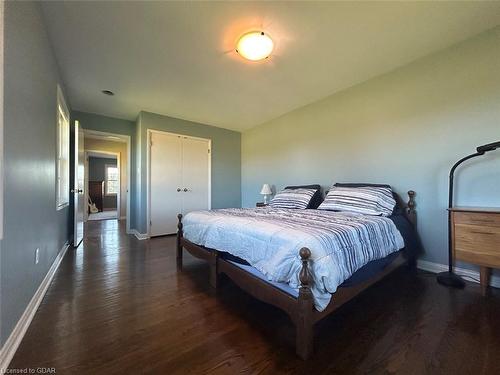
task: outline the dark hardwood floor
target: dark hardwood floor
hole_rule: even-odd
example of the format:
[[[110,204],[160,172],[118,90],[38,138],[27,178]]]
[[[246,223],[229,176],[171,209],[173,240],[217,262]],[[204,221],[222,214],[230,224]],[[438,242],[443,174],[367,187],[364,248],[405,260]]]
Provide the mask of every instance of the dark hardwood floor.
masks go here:
[[[422,272],[412,275],[404,270],[396,272],[317,325],[315,332],[316,353],[311,361],[300,361],[294,354],[294,328],[285,314],[248,296],[228,280],[216,294],[208,285],[208,268],[204,263],[186,255],[184,272],[178,273],[175,266],[175,238],[169,236],[142,242],[125,234],[124,227],[113,220],[88,223],[88,236],[80,248],[68,251],[23,341],[11,363],[11,368],[54,367],[57,373],[106,374],[144,373],[165,374],[209,373],[232,374],[238,373],[369,374],[500,374],[500,290],[494,290],[486,297],[482,297],[478,284],[468,283],[465,290],[451,290],[436,284],[434,275]]]

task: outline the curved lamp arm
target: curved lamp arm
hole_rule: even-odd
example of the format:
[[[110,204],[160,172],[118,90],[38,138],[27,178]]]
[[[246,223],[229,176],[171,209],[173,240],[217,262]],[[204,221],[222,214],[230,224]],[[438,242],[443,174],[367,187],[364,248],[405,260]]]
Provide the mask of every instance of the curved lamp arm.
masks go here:
[[[454,175],[455,171],[458,166],[467,160],[468,160],[475,157],[483,155],[486,152],[477,152],[475,153],[467,156],[461,159],[454,164],[450,171],[449,178],[449,201],[448,208],[452,208],[453,204],[453,195]]]

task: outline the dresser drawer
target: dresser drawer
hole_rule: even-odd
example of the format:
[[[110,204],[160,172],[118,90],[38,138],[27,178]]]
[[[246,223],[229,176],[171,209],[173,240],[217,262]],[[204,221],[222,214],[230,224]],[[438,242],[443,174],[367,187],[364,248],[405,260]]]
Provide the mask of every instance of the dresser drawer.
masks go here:
[[[463,212],[453,212],[453,220],[455,224],[467,224],[474,225],[487,226],[500,227],[500,215],[491,213],[485,213]]]
[[[455,224],[455,229],[454,245],[456,258],[462,260],[478,264],[486,265],[494,267],[500,267],[500,227],[485,226],[461,224]]]

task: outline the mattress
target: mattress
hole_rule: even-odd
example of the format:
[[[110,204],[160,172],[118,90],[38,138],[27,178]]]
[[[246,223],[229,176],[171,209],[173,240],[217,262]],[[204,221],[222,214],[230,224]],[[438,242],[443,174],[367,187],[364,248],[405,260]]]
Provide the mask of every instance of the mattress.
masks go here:
[[[208,248],[212,248],[229,253],[244,260],[263,275],[269,282],[284,283],[296,291],[300,285],[298,275],[302,265],[298,254],[301,247],[308,247],[311,251],[310,270],[313,278],[312,291],[316,309],[320,311],[325,309],[337,288],[357,271],[372,261],[384,258],[402,249],[405,244],[401,234],[392,220],[385,217],[316,210],[301,210],[269,208],[265,209],[230,209],[192,212],[186,215],[183,220],[184,237],[191,242]]]

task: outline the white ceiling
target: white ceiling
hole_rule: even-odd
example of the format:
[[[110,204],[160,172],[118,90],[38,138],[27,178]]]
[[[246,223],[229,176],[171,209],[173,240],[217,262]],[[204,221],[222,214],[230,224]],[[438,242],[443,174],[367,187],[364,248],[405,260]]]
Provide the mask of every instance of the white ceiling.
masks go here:
[[[500,24],[500,2],[188,2],[68,2],[44,2],[43,10],[71,104],[74,109],[134,120],[140,110],[144,110],[236,130],[244,130],[407,63]],[[243,32],[262,28],[275,40],[275,51],[269,60],[258,63],[246,62],[233,51],[236,40]],[[104,89],[115,91],[116,95],[110,98],[100,92]]]

